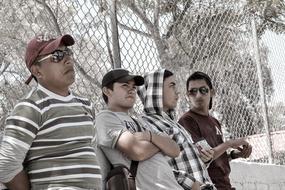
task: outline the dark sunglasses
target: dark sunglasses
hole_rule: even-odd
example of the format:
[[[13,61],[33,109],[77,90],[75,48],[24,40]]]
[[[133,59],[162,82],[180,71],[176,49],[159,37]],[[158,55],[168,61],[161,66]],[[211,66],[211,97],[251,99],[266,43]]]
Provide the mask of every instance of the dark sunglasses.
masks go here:
[[[64,49],[66,50],[56,50],[50,54],[37,61],[38,62],[40,63],[41,62],[49,58],[51,58],[52,62],[58,63],[58,62],[62,61],[65,55],[70,56],[74,55],[73,54],[72,50],[68,48]]]
[[[198,91],[203,95],[205,95],[209,93],[209,89],[205,87],[202,87],[198,88],[193,88],[188,91],[188,95],[196,96],[198,92]]]

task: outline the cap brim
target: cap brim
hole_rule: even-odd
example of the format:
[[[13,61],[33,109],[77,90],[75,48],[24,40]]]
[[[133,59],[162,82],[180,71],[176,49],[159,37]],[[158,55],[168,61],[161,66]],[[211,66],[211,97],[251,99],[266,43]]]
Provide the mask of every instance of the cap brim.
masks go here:
[[[53,52],[61,45],[69,46],[74,45],[75,42],[72,36],[67,34],[65,35],[64,35],[56,39],[50,43],[41,51],[39,55],[44,55],[49,54]]]
[[[117,80],[116,82],[127,82],[131,80],[134,80],[135,81],[135,85],[138,86],[140,86],[144,84],[144,78],[142,76],[136,75],[129,75],[124,77],[123,77]]]

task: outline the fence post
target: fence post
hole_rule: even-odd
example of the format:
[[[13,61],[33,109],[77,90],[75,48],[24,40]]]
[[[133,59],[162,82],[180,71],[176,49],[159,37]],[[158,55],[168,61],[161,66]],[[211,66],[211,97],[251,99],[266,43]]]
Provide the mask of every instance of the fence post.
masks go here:
[[[120,53],[119,36],[118,32],[117,17],[117,0],[110,0],[109,2],[111,3],[110,16],[111,22],[112,38],[113,56],[113,61],[114,63],[113,68],[121,68],[121,60]]]
[[[269,163],[272,164],[273,162],[272,142],[271,140],[268,119],[268,112],[266,100],[264,90],[263,79],[262,75],[261,62],[259,52],[259,47],[257,33],[255,19],[253,16],[251,24],[252,26],[253,41],[255,54],[255,59],[257,70],[258,80],[260,97],[262,109],[262,114],[264,121],[264,125],[266,133],[267,140],[267,144],[269,149],[269,153],[268,157],[269,159]]]

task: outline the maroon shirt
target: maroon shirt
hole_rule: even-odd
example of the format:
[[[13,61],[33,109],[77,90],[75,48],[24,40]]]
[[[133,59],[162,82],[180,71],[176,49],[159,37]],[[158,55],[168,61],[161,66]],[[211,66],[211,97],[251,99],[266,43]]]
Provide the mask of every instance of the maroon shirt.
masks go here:
[[[190,133],[192,137],[194,142],[201,141],[199,140],[205,139],[211,147],[215,147],[222,143],[223,143],[223,137],[220,123],[212,116],[207,116],[198,114],[190,110],[183,115],[179,120],[179,123]],[[230,167],[228,157],[226,151],[218,158],[211,163],[208,169],[209,174],[213,182],[218,190],[232,190],[229,177],[230,171]]]

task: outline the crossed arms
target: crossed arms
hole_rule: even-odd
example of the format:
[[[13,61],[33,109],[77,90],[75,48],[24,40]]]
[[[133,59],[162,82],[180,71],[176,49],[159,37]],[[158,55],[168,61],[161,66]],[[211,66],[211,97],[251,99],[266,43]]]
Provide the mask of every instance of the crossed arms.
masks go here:
[[[155,154],[160,151],[166,155],[170,157],[176,157],[179,155],[180,151],[179,147],[176,143],[176,142],[166,135],[156,134],[149,131],[139,132],[137,132],[133,134],[129,131],[125,131],[120,137],[116,145],[116,148],[127,155],[130,159],[140,161],[145,160],[151,157]]]

